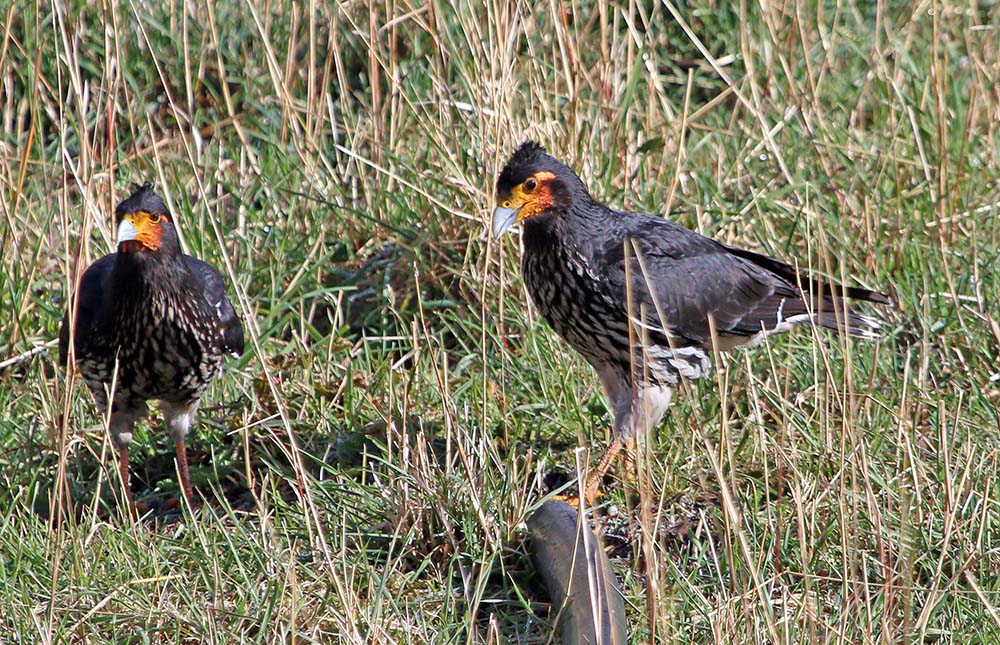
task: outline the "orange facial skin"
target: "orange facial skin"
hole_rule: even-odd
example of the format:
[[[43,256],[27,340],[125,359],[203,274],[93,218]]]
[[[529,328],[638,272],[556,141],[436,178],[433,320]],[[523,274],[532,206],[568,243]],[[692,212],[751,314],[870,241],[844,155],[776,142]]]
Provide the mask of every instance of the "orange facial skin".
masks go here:
[[[169,216],[165,214],[140,211],[133,213],[128,213],[124,215],[119,225],[118,237],[119,249],[123,252],[151,252],[156,251],[161,247],[163,234],[162,223],[169,220]]]
[[[548,182],[556,178],[553,173],[544,171],[536,173],[513,189],[509,197],[501,201],[500,206],[517,210],[516,222],[520,223],[525,219],[532,217],[549,209],[553,204],[553,195]]]

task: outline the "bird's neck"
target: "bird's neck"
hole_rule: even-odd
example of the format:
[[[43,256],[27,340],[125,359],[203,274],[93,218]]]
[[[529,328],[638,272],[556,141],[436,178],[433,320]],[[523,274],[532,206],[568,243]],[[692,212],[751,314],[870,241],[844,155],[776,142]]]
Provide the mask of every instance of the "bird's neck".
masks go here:
[[[610,212],[600,205],[596,205],[602,210],[598,211],[589,204],[579,205],[571,211],[554,210],[526,219],[522,225],[522,242],[526,252],[543,252],[547,253],[560,252],[575,255],[590,255],[594,242],[600,238],[602,220],[610,216]]]
[[[181,291],[184,283],[184,277],[188,270],[181,256],[153,256],[152,254],[126,253],[119,252],[110,279],[110,286],[112,293],[111,302],[116,302],[126,307],[132,304],[146,302],[153,296]]]
[[[552,248],[557,245],[561,244],[558,226],[558,215],[547,213],[543,213],[524,221],[522,228],[522,241],[525,251],[543,251]]]

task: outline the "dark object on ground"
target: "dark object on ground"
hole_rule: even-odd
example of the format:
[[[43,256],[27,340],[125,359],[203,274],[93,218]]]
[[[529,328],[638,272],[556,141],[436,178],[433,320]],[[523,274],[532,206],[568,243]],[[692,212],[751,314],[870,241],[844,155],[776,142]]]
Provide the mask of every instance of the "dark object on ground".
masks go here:
[[[558,616],[558,625],[564,644],[620,645],[627,642],[624,603],[613,571],[606,555],[586,522],[580,522],[578,512],[563,501],[548,501],[528,518],[533,553]]]
[[[129,501],[128,452],[135,422],[148,414],[147,401],[157,400],[176,447],[181,490],[189,502],[193,495],[184,442],[207,386],[221,369],[223,352],[239,357],[244,348],[243,328],[226,293],[224,278],[208,264],[183,254],[167,206],[147,183],[133,188],[132,194],[117,206],[118,250],[94,262],[83,275],[78,288],[75,325],[71,324],[72,307],[64,318],[59,336],[60,361],[64,366],[72,355],[95,400],[101,415],[106,415],[111,394],[110,435],[119,453],[119,471]]]

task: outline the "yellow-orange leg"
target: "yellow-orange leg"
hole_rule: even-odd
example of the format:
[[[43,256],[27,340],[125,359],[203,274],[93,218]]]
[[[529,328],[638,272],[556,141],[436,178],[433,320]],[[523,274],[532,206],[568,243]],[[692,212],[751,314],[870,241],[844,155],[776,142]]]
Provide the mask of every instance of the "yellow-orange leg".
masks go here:
[[[119,474],[122,486],[124,506],[126,513],[131,520],[135,521],[149,509],[144,503],[133,503],[130,490],[128,446],[127,446],[119,450],[119,459],[118,464]]]
[[[607,450],[586,478],[583,490],[583,495],[585,503],[589,506],[593,504],[600,495],[600,487],[605,475],[623,448],[627,447],[628,439],[615,438],[610,445]]]
[[[624,442],[624,473],[622,479],[626,482],[632,484],[636,484],[637,465],[636,442],[630,439]]]
[[[188,462],[186,454],[186,448],[184,440],[176,441],[177,467],[181,486],[183,494],[189,503],[194,501],[193,488],[190,477]]]
[[[132,503],[130,491],[129,468],[129,463],[128,446],[119,449],[119,460],[118,464],[119,472],[126,508],[132,508]]]

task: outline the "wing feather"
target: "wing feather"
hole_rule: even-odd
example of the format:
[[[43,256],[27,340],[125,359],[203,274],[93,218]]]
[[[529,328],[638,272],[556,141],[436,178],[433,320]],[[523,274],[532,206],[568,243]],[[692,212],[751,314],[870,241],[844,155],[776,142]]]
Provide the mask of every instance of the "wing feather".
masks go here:
[[[226,284],[221,274],[212,266],[198,259],[188,256],[184,256],[188,268],[198,281],[205,297],[208,302],[217,312],[223,329],[224,351],[238,357],[243,353],[245,346],[244,332],[242,324],[226,292]]]
[[[751,338],[763,332],[781,330],[793,323],[811,320],[823,327],[856,335],[873,335],[878,326],[873,319],[850,311],[844,298],[889,303],[885,296],[876,292],[819,281],[787,264],[767,256],[721,244],[670,221],[650,216],[630,214],[615,218],[625,229],[617,241],[606,246],[596,255],[600,269],[622,302],[626,302],[626,284],[632,288],[632,302],[645,306],[645,325],[665,328],[678,344],[705,343],[711,336],[710,317],[714,317],[718,336]],[[626,277],[626,256],[630,265],[631,283]]]
[[[117,253],[112,253],[102,257],[90,265],[81,278],[77,291],[77,311],[75,327],[70,324],[70,311],[66,312],[62,321],[59,336],[59,359],[60,365],[65,366],[67,362],[69,353],[69,343],[71,326],[75,329],[75,338],[77,342],[89,336],[101,309],[105,304],[105,299],[107,292],[107,282],[115,263]]]

